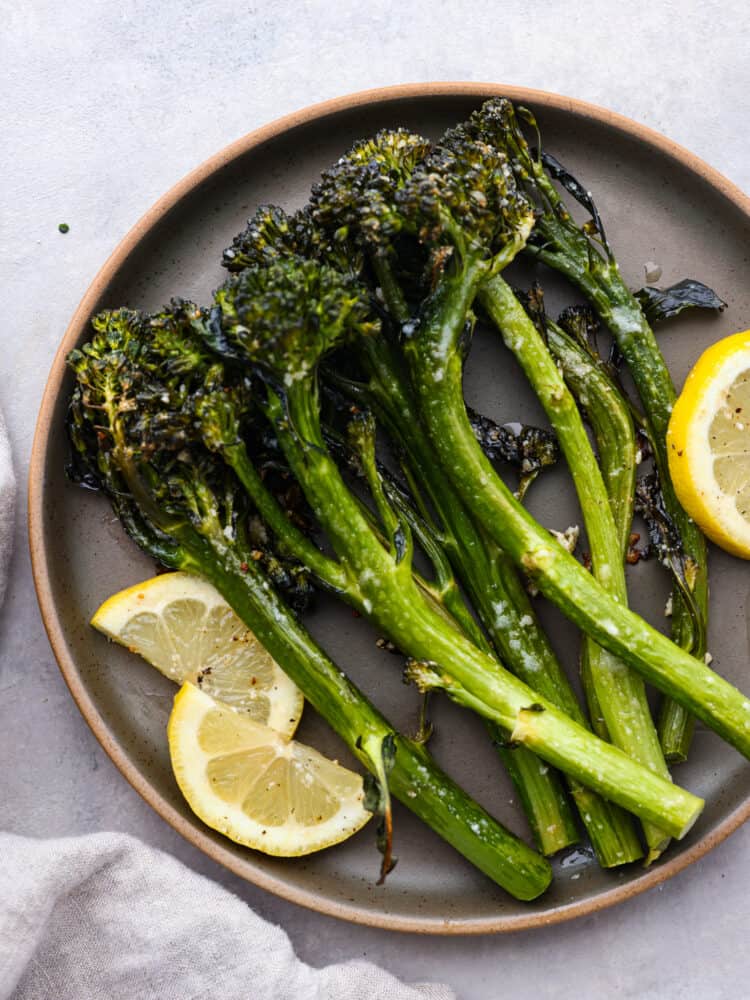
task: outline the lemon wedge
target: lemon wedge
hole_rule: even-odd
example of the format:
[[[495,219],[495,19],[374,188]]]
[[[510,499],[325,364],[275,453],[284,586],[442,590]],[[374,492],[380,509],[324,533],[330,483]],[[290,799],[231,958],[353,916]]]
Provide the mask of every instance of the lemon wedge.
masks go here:
[[[90,623],[110,638],[143,657],[169,679],[180,685],[189,680],[207,694],[290,738],[295,731],[303,709],[303,696],[253,634],[244,625],[216,589],[202,578],[188,573],[172,572],[158,576],[112,595],[95,613]]]
[[[704,352],[690,373],[672,411],[667,436],[669,469],[678,499],[687,512],[710,539],[727,551],[742,558],[750,559],[750,330],[720,340]]]
[[[176,696],[168,727],[169,750],[175,777],[191,809],[203,822],[236,842],[272,855],[286,857],[302,856],[336,844],[356,833],[373,815],[363,807],[363,778],[306,746],[219,703],[190,683],[185,683]]]

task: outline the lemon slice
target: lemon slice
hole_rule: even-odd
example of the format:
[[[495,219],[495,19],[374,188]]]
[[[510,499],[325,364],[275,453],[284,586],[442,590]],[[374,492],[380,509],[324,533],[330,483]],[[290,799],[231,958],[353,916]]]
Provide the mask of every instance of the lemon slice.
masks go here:
[[[362,827],[372,815],[363,805],[363,777],[322,756],[318,751],[282,736],[278,732],[224,706],[188,682],[177,693],[168,726],[169,749],[175,777],[191,809],[203,822],[236,842],[272,855],[287,857],[301,856],[342,842]]]
[[[303,709],[303,695],[210,583],[193,574],[174,572],[158,576],[113,595],[94,614],[91,624],[110,638],[139,654],[168,678],[178,684],[190,681],[214,698],[289,737],[294,733]]]
[[[709,538],[732,554],[750,560],[750,330],[720,340],[704,352],[690,373],[672,412],[667,435],[669,469],[677,496],[684,508]]]

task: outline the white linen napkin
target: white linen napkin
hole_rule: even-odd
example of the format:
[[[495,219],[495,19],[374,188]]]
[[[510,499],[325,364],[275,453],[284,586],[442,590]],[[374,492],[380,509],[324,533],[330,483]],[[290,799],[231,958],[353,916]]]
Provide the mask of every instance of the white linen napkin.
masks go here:
[[[404,985],[385,971],[368,962],[356,961],[315,969],[297,959],[285,931],[258,917],[241,899],[167,855],[120,833],[99,833],[80,837],[40,840],[0,833],[0,1000],[229,1000],[456,1000],[448,986],[424,984]],[[9,567],[13,525],[15,487],[7,435],[0,414],[0,603],[4,592]]]
[[[426,985],[405,986],[384,970],[360,960],[316,970],[297,959],[285,931],[260,918],[239,898],[165,854],[120,833],[100,833],[79,837],[39,841],[0,833],[0,997],[7,1000],[216,1000],[450,1000],[455,996],[447,987]]]

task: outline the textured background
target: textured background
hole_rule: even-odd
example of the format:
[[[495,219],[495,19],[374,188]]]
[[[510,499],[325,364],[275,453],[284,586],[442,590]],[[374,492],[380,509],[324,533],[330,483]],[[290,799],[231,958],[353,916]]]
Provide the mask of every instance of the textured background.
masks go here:
[[[103,260],[153,201],[191,168],[240,134],[310,103],[371,86],[425,80],[490,80],[542,88],[603,104],[652,126],[699,154],[749,191],[750,167],[745,126],[750,117],[750,66],[745,45],[750,18],[743,0],[686,0],[656,3],[603,0],[580,11],[558,0],[445,4],[432,2],[348,4],[319,0],[272,0],[256,5],[205,0],[27,2],[2,2],[0,52],[3,136],[0,152],[0,282],[6,321],[0,333],[0,401],[9,424],[17,470],[23,485],[38,402],[55,348],[75,306]],[[24,496],[20,498],[13,575],[0,623],[0,827],[40,836],[116,828],[141,836],[230,887],[258,911],[287,928],[301,957],[315,965],[364,955],[407,979],[444,979],[466,1000],[568,998],[737,998],[750,972],[745,916],[750,834],[747,828],[666,886],[608,912],[560,927],[510,936],[467,939],[413,938],[346,925],[277,900],[227,874],[179,838],[141,801],[111,765],[80,717],[53,662],[36,608],[25,547]],[[72,227],[65,237],[56,230],[61,221]]]

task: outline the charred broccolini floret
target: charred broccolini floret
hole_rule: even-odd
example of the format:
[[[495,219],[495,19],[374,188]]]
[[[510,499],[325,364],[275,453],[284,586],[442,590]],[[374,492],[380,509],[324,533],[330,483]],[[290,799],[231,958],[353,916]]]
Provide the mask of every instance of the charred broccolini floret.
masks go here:
[[[68,421],[78,472],[105,492],[125,527],[141,548],[166,566],[199,574],[210,580],[357,757],[383,783],[385,755],[389,757],[388,789],[490,878],[520,899],[532,899],[544,891],[552,876],[547,863],[493,819],[436,767],[424,748],[398,734],[307,633],[278,592],[247,544],[245,528],[249,500],[230,468],[204,444],[204,436],[214,448],[226,433],[225,417],[212,405],[207,411],[202,404],[219,392],[231,397],[237,384],[191,333],[198,311],[183,307],[150,318],[125,310],[96,317],[93,340],[68,358],[76,379]],[[173,420],[175,433],[167,431]]]
[[[475,260],[484,261],[488,270],[493,272],[501,270],[523,246],[534,223],[532,208],[517,191],[512,170],[505,156],[485,143],[473,140],[460,125],[444,135],[439,144],[428,157],[416,166],[408,182],[397,193],[397,202],[405,219],[421,241],[447,260],[445,251],[450,249],[453,269],[466,268]]]
[[[317,230],[312,226],[308,212],[300,211],[290,215],[276,205],[262,205],[249,220],[245,230],[235,237],[231,246],[223,252],[222,263],[229,271],[240,271],[248,267],[264,266],[277,258],[280,247],[287,254],[305,257],[317,255],[315,236]]]
[[[358,142],[327,171],[313,189],[311,199],[311,216],[323,230],[333,233],[335,240],[349,239],[368,253],[387,256],[392,252],[393,240],[405,229],[403,216],[395,204],[397,193],[408,180],[415,168],[429,152],[430,144],[427,139],[403,129],[379,131],[375,137]]]
[[[408,180],[416,166],[430,151],[430,142],[422,136],[401,129],[380,131],[372,138],[358,142],[328,170],[324,171],[319,182],[312,189],[309,210],[316,225],[338,245],[357,249],[359,269],[366,263],[374,275],[381,295],[393,319],[398,323],[406,322],[410,314],[406,293],[408,284],[418,285],[425,262],[414,255],[415,241],[409,242],[410,230],[395,202],[397,192]],[[401,274],[398,281],[394,272],[397,249]],[[416,281],[405,281],[409,269],[416,270]],[[403,266],[408,256],[410,267]]]
[[[278,206],[267,205],[260,207],[248,223],[246,229],[235,238],[231,246],[223,252],[222,263],[229,271],[238,272],[248,267],[265,267],[281,256],[293,256],[320,261],[344,273],[360,274],[363,264],[362,255],[352,243],[341,234],[336,237],[330,236],[314,221],[309,206],[290,215]]]

